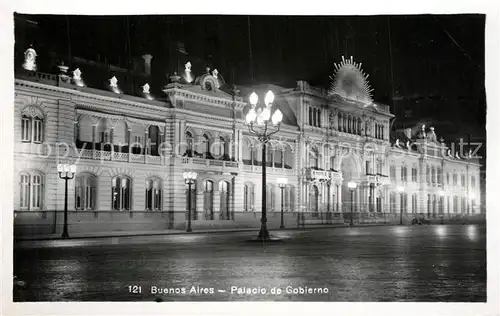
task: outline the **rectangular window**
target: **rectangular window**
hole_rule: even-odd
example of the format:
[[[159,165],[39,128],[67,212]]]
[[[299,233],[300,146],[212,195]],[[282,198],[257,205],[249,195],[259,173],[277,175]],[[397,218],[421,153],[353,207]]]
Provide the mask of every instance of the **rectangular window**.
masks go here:
[[[368,175],[372,174],[371,169],[371,165],[370,161],[366,161],[366,174]]]
[[[32,178],[31,197],[32,195],[31,202],[31,208],[38,209],[42,208],[41,207],[42,192],[42,188],[41,177],[38,175],[34,175]]]
[[[20,202],[20,208],[28,208],[29,206],[29,184],[30,186],[29,179],[29,175],[25,174],[21,175],[21,179]]]
[[[43,124],[42,120],[36,119],[33,122],[33,141],[36,143],[41,143],[43,139],[43,127],[42,129]]]
[[[31,130],[30,126],[31,120],[28,118],[24,117],[23,119],[22,117],[21,128],[22,128],[21,135],[21,139],[23,142],[27,142],[31,141]]]

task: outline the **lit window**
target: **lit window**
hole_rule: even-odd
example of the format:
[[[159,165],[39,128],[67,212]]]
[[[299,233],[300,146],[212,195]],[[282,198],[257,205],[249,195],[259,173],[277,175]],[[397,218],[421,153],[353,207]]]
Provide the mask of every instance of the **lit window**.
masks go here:
[[[116,177],[112,179],[112,206],[113,210],[131,210],[131,180],[126,177]]]
[[[151,211],[159,211],[162,209],[162,205],[161,200],[162,194],[161,181],[158,179],[150,179],[146,181],[146,210]]]
[[[96,202],[96,185],[97,181],[96,177],[90,174],[85,173],[76,177],[75,182],[75,210],[95,210]]]

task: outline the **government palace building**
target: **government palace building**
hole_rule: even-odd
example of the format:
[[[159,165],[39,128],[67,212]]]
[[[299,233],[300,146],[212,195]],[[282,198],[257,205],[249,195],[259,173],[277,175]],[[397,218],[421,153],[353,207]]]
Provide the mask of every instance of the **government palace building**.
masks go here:
[[[367,75],[351,56],[336,63],[329,89],[318,88],[298,80],[295,87],[287,88],[271,84],[236,86],[227,84],[216,69],[194,69],[188,61],[180,67],[184,70],[167,78],[161,94],[154,94],[148,82],[141,82],[135,95],[124,93],[120,87],[120,75],[101,78],[108,87],[97,89],[86,85],[86,77],[91,75],[76,67],[59,66],[59,73],[39,73],[36,68],[36,50],[27,48],[23,67],[15,72],[14,217],[15,235],[34,235],[61,232],[65,201],[65,181],[59,178],[57,164],[77,165],[74,178],[69,180],[67,197],[69,232],[138,231],[185,230],[190,204],[193,229],[256,227],[260,225],[262,187],[262,144],[249,130],[245,117],[250,107],[249,95],[255,91],[261,101],[269,89],[276,95],[271,107],[284,113],[280,129],[266,145],[266,205],[269,229],[277,229],[282,208],[287,228],[300,224],[345,223],[352,216],[359,222],[399,221],[402,215],[406,225],[416,218],[451,220],[480,213],[480,164],[471,151],[465,152],[461,147],[447,145],[432,126],[417,126],[396,132],[390,130],[394,118],[389,106],[374,101]],[[197,176],[190,193],[183,177],[183,172],[195,172]],[[278,185],[278,178],[287,178],[286,186],[282,188]],[[349,188],[347,183],[356,183],[356,188]]]

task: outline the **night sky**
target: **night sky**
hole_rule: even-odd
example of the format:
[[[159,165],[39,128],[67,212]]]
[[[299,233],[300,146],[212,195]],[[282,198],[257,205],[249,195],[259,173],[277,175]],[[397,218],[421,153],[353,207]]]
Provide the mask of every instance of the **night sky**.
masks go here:
[[[408,109],[425,108],[419,116],[436,113],[441,120],[466,122],[485,129],[484,44],[485,15],[414,15],[410,16],[319,17],[269,16],[126,16],[103,17],[73,16],[17,16],[15,21],[16,33],[16,56],[22,53],[30,43],[34,45],[41,61],[51,52],[68,63],[69,50],[73,57],[77,56],[108,63],[131,69],[145,52],[153,55],[153,75],[163,79],[187,60],[194,62],[193,71],[201,75],[206,65],[217,68],[227,82],[239,84],[260,83],[273,83],[293,87],[296,80],[308,80],[314,85],[327,87],[336,62],[341,62],[341,56],[354,56],[355,61],[362,62],[364,71],[370,75],[369,80],[373,88],[375,101],[392,105],[395,101],[398,117]],[[38,27],[28,27],[20,21],[26,19],[37,21]],[[176,49],[181,41],[188,55],[179,54]]]

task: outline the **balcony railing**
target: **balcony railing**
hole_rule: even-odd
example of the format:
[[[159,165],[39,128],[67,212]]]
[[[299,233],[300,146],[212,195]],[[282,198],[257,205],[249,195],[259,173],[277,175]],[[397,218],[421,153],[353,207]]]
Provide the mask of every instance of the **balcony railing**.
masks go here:
[[[187,165],[191,165],[192,168],[201,167],[206,167],[207,169],[221,171],[236,171],[239,167],[239,163],[234,161],[227,161],[210,159],[196,158],[191,158],[183,157],[182,160],[182,164]]]
[[[96,150],[95,151],[88,149],[80,149],[79,154],[81,159],[88,159],[110,161],[127,162],[147,164],[153,164],[162,165],[162,157],[158,156],[134,154],[125,153],[121,152],[115,152]]]
[[[266,167],[266,173],[288,174],[293,174],[295,170],[287,168],[268,167],[270,166]],[[247,172],[260,173],[262,172],[262,166],[252,165],[245,165],[247,164],[243,165],[243,170]]]

